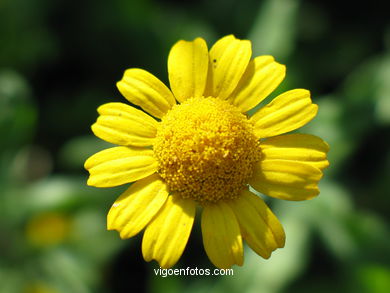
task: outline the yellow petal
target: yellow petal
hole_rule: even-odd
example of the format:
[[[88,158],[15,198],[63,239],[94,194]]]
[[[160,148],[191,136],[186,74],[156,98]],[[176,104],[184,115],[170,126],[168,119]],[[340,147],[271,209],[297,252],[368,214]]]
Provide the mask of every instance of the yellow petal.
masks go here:
[[[310,199],[318,195],[319,191],[317,185],[322,176],[322,172],[317,168],[306,163],[293,161],[275,160],[265,160],[259,162],[249,184],[257,190],[264,194],[269,196],[287,200],[294,200],[294,201]]]
[[[92,130],[96,136],[106,141],[111,143],[125,146],[129,145],[134,146],[149,146],[153,144],[157,129],[158,122],[148,115],[141,111],[125,104],[121,103],[108,103],[98,107],[99,116],[95,124],[92,125]]]
[[[196,202],[190,199],[183,199],[178,195],[174,195],[168,197],[166,202],[155,218],[151,222],[147,227],[144,233],[142,244],[142,250],[143,256],[146,261],[150,261],[154,258],[158,262],[161,268],[168,268],[174,266],[182,254],[186,245],[192,228],[195,215]]]
[[[250,41],[236,39],[232,34],[217,41],[211,49],[209,55],[210,61],[207,85],[206,89],[205,96],[209,96],[218,97],[226,100],[236,87],[247,67],[252,53]]]
[[[169,54],[168,61],[168,70],[171,89],[178,101],[182,102],[186,99],[193,97],[202,97],[206,86],[208,66],[208,50],[206,42],[202,38],[198,38],[191,42],[182,40],[176,43],[172,48]]]
[[[262,157],[263,160],[281,160],[298,161],[307,163],[322,170],[330,165],[326,155],[329,150],[329,145],[320,138],[313,135],[301,134],[290,134],[288,135],[283,135],[270,138],[261,143]]]
[[[176,102],[171,92],[160,80],[150,73],[144,70],[136,68],[132,68],[125,71],[123,78],[117,84],[118,89],[125,98],[132,103],[139,106],[148,113],[158,118],[162,118],[167,112]]]
[[[260,138],[264,138],[278,135],[300,128],[314,118],[317,113],[318,107],[317,105],[313,104],[310,98],[310,93],[308,90],[300,89],[295,89],[284,93],[278,96],[266,106],[262,108],[253,115],[250,120],[254,125],[255,134]]]
[[[109,187],[116,186],[135,181],[153,174],[157,169],[157,162],[153,156],[153,151],[145,148],[125,147],[113,147],[94,154],[86,161],[84,167],[89,171],[90,175],[87,184],[91,186],[102,187]]]
[[[246,189],[237,199],[228,202],[235,214],[239,223],[241,231],[243,237],[251,248],[262,257],[267,259],[276,248],[284,247],[285,241],[285,234],[282,226],[276,217],[261,198],[255,195]]]
[[[116,230],[119,232],[122,239],[129,238],[139,233],[150,221],[160,209],[165,202],[169,193],[165,184],[159,175],[153,174],[134,183],[115,201],[110,210],[107,217],[107,226],[108,230]]]
[[[246,112],[256,106],[270,94],[281,83],[285,76],[286,71],[285,66],[275,62],[273,56],[259,56],[249,62],[249,64],[237,87],[229,98],[232,104],[240,108],[242,112]]]
[[[239,226],[236,218],[233,212],[227,203],[221,201],[217,203],[205,205],[202,213],[201,224],[204,248],[210,260],[216,267],[224,269],[230,268],[234,264],[241,266],[243,263],[243,250],[242,239]]]

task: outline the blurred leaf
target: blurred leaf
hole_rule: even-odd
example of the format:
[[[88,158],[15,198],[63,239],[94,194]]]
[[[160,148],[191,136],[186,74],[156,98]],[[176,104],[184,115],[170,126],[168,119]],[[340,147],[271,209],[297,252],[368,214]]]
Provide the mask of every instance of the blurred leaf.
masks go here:
[[[375,110],[376,117],[379,123],[387,125],[390,125],[390,99],[389,95],[390,91],[390,56],[388,53],[383,59],[377,73],[377,77],[379,85],[376,92],[377,100]]]
[[[344,132],[342,127],[340,127],[340,120],[342,119],[343,109],[342,105],[337,96],[324,96],[314,102],[317,103],[319,107],[318,114],[313,120],[303,127],[299,129],[299,133],[310,133],[320,137],[328,143],[330,147],[328,158],[330,165],[325,171],[325,174],[334,174],[343,163],[343,162],[355,147],[354,141],[348,139]]]
[[[43,178],[49,175],[52,169],[53,162],[49,152],[45,149],[39,146],[32,146],[30,145],[20,149],[16,154],[8,171],[10,178],[10,182],[17,185],[23,183],[35,181]]]
[[[347,232],[353,237],[354,243],[358,251],[353,255],[351,259],[354,263],[361,262],[377,261],[384,263],[390,263],[390,232],[389,225],[382,219],[374,214],[364,211],[360,211],[352,214],[347,224],[348,229]]]
[[[53,210],[73,205],[76,203],[84,202],[92,198],[90,195],[93,191],[92,188],[87,187],[81,178],[57,177],[51,177],[32,185],[26,190],[25,190],[23,195],[26,207],[31,211],[35,211]]]
[[[299,0],[266,0],[261,7],[256,21],[251,30],[248,36],[248,38],[252,40],[254,49],[253,54],[254,56],[270,54],[276,57],[276,59],[283,59],[289,56],[294,47],[296,30],[295,30],[298,14]]]
[[[76,137],[71,139],[63,145],[59,153],[59,160],[62,166],[68,169],[75,170],[79,170],[83,169],[83,165],[87,158],[96,153],[102,150],[114,146],[111,144],[101,140],[94,136],[89,135],[87,136]]]
[[[0,261],[0,292],[8,293],[15,292],[23,292],[24,282],[24,278],[23,274],[19,270],[8,267],[3,267],[2,263]]]
[[[310,208],[307,209],[307,222],[311,223],[312,229],[322,236],[322,240],[326,247],[335,256],[342,260],[347,259],[356,254],[358,250],[354,237],[352,236],[348,226],[348,222],[351,216],[355,213],[350,196],[346,190],[341,186],[329,180],[323,180],[319,186],[321,192],[319,196],[310,202]]]
[[[153,273],[154,276],[149,280],[148,285],[148,292],[154,293],[165,292],[176,293],[183,292],[184,288],[183,289],[182,278],[184,277],[178,276],[166,276],[168,277],[157,276]],[[192,292],[190,291],[196,286],[194,286],[188,287],[184,290],[187,292]],[[205,290],[205,288],[200,287],[200,290],[201,289]],[[201,290],[200,291],[196,290],[196,292],[201,292],[203,291]]]
[[[75,214],[72,220],[72,229],[70,239],[73,247],[87,258],[91,260],[92,264],[96,267],[105,262],[109,262],[110,260],[117,251],[127,243],[120,238],[116,232],[107,230],[106,217],[106,212],[102,212],[101,210],[89,209],[85,209],[81,210]]]
[[[367,264],[362,266],[355,268],[355,278],[353,279],[352,288],[353,292],[374,293],[386,293],[390,292],[390,268],[375,264]]]
[[[48,17],[48,13],[55,4],[45,0],[24,1],[22,0],[2,0],[0,3],[0,44],[0,63],[8,67],[14,67],[23,70],[29,71],[39,66],[42,62],[52,58],[56,55],[58,47],[56,45],[56,36],[51,33],[52,29],[46,22]]]
[[[85,206],[92,207],[99,209],[110,206],[116,197],[122,192],[125,187],[120,187],[108,189],[97,189],[86,185],[86,178],[77,176],[72,177],[68,176],[52,176],[25,187],[15,187],[2,194],[3,196],[3,203],[0,207],[0,219],[9,223],[19,223],[27,217],[36,213],[50,211],[71,211]]]
[[[2,70],[0,73],[0,132],[2,136],[0,144],[0,151],[4,151],[7,148],[12,148],[28,141],[32,136],[35,126],[37,116],[37,112],[34,104],[31,98],[30,87],[24,78],[13,70]]]
[[[58,249],[45,254],[45,256],[40,260],[42,268],[42,271],[52,283],[64,293],[67,292],[88,293],[90,292],[89,287],[94,283],[94,269],[87,264],[82,256],[78,256],[63,249]]]
[[[378,55],[371,58],[363,63],[353,72],[348,76],[341,91],[340,95],[344,96],[345,100],[345,120],[354,119],[354,123],[345,123],[349,135],[353,137],[359,137],[377,122],[387,125],[390,123],[390,101],[389,97],[390,87],[390,54]],[[356,117],[364,117],[364,119],[356,119]]]

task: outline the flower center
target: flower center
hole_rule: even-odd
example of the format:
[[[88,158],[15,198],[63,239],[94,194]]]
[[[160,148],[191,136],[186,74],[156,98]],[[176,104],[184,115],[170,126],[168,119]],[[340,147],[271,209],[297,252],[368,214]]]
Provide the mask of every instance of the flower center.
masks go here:
[[[158,172],[167,184],[171,192],[179,193],[183,198],[191,198],[201,203],[209,201],[214,202],[223,199],[230,199],[238,197],[241,191],[247,187],[248,180],[252,176],[254,165],[260,158],[259,142],[253,131],[253,127],[246,117],[234,106],[225,101],[209,97],[207,98],[191,98],[179,105],[175,105],[163,118],[159,126],[154,147],[154,153],[159,165]]]

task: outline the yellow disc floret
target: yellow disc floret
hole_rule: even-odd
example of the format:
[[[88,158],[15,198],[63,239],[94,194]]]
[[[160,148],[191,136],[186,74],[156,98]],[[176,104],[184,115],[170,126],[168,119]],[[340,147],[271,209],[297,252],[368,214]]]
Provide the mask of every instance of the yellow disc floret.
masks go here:
[[[179,193],[183,198],[191,198],[201,203],[209,201],[215,202],[221,199],[236,198],[242,189],[247,188],[247,183],[252,174],[254,165],[260,158],[259,142],[253,132],[253,127],[246,117],[234,106],[223,100],[210,97],[208,98],[191,98],[179,105],[174,106],[163,118],[159,126],[154,147],[154,152],[159,164],[159,174],[165,179],[170,191]]]

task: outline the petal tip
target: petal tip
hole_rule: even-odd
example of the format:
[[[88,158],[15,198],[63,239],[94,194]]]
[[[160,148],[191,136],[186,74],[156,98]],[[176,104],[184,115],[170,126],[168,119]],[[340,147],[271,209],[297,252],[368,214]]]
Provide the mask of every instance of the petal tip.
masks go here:
[[[89,186],[98,187],[96,183],[96,179],[95,181],[94,178],[91,176],[90,176],[87,181],[87,185]]]
[[[116,82],[116,86],[120,93],[121,91],[122,93],[122,86],[124,82],[122,81],[124,80],[121,80]]]
[[[84,163],[83,168],[84,166],[84,169],[88,171],[90,168],[90,158],[88,158]]]
[[[120,232],[119,231],[114,223],[115,222],[108,219],[107,220],[106,229],[109,231],[116,231]]]
[[[281,73],[284,77],[286,74],[287,69],[286,65],[276,62],[281,71]]]

